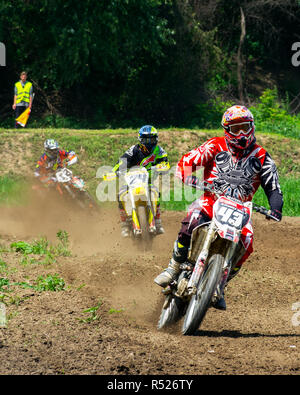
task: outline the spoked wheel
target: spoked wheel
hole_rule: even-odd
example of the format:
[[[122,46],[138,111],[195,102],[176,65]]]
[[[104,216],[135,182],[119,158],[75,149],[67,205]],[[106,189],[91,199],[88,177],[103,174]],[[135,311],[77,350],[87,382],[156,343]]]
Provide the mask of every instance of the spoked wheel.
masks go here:
[[[197,292],[192,298],[188,306],[183,325],[182,332],[185,335],[193,335],[199,327],[204,318],[207,311],[210,305],[211,300],[213,296],[217,286],[219,283],[221,278],[224,259],[222,255],[216,254],[210,257],[207,268],[200,280],[198,287]]]
[[[157,328],[160,329],[167,327],[176,322],[182,317],[184,308],[184,302],[179,298],[172,294],[171,294],[167,296],[166,295],[166,300],[161,312],[161,314],[158,323]]]
[[[143,249],[148,250],[150,250],[152,246],[153,236],[149,233],[149,229],[147,212],[147,208],[144,206],[138,206],[137,211],[138,218],[139,220],[142,233],[141,236],[141,240]]]

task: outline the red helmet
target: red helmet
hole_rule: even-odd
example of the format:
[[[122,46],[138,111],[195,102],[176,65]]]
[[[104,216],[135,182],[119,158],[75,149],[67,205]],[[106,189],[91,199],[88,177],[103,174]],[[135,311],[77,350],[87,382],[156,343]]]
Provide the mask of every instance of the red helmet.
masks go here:
[[[243,106],[235,105],[226,110],[223,115],[221,124],[225,131],[225,138],[228,144],[232,148],[241,150],[246,149],[249,145],[255,141],[254,132],[255,131],[254,118],[250,110]]]

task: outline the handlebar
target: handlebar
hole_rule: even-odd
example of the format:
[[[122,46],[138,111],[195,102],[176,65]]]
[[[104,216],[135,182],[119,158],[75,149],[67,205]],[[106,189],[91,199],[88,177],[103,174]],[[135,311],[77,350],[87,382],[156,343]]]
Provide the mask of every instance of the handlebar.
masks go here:
[[[128,169],[124,170],[115,172],[109,172],[105,174],[101,177],[104,181],[113,181],[117,179],[118,178],[125,176],[126,174],[130,169]],[[151,171],[157,174],[163,174],[169,171],[169,167],[167,166],[162,165],[158,164],[159,165],[151,166],[151,167],[147,169],[147,168],[140,166],[142,167],[137,166],[136,168],[138,169],[142,168],[149,172],[150,171]]]
[[[263,215],[269,216],[269,209],[268,211],[265,207],[261,206],[257,206],[253,204],[253,210],[254,210],[259,213]]]
[[[186,184],[200,190],[213,193],[219,197],[221,195],[217,193],[214,189],[214,185],[209,183],[205,181],[194,184]],[[262,206],[257,206],[257,205],[253,203],[252,209],[259,213],[266,216],[266,218],[268,218],[276,221],[279,222],[279,219],[271,215],[271,210],[269,210],[266,208]]]
[[[269,210],[262,206],[256,206],[254,203],[253,205],[253,209],[257,212],[261,214],[267,216],[265,217],[277,221],[275,222],[279,222],[280,220],[272,215],[271,214],[271,210]]]

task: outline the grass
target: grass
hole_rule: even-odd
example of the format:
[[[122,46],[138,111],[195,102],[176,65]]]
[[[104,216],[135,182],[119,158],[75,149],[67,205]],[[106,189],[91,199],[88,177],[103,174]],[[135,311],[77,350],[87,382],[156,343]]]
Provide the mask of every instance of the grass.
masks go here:
[[[12,251],[19,252],[22,256],[21,262],[23,265],[30,264],[39,264],[50,265],[56,261],[55,257],[62,256],[71,256],[71,253],[69,249],[69,236],[67,232],[62,230],[57,231],[58,244],[55,246],[51,245],[45,237],[35,240],[31,244],[23,241],[19,241],[11,243],[10,247]]]
[[[55,275],[47,275],[46,277],[42,276],[39,276],[36,281],[36,284],[34,288],[35,289],[40,292],[45,291],[50,291],[54,292],[61,291],[65,289],[65,283],[63,279],[58,276],[58,274],[53,274]]]
[[[87,309],[83,310],[84,315],[85,314],[89,314],[88,317],[84,318],[78,318],[79,322],[84,323],[89,323],[100,320],[100,316],[97,313],[103,303],[102,300],[99,300],[98,304]]]
[[[0,176],[0,203],[2,204],[19,205],[23,203],[26,198],[26,184],[24,180],[12,174],[13,175],[6,175]]]
[[[65,283],[63,279],[58,276],[58,274],[53,275],[49,274],[46,276],[40,276],[35,280],[33,284],[24,281],[20,282],[11,282],[8,278],[4,277],[0,277],[0,302],[7,304],[7,300],[9,300],[10,304],[18,299],[20,299],[17,295],[13,295],[14,290],[15,292],[15,287],[19,287],[23,289],[31,289],[39,292],[48,291],[56,292],[61,291],[65,289]]]
[[[11,243],[9,248],[2,248],[0,254],[0,304],[7,306],[18,306],[27,299],[32,297],[38,292],[55,292],[64,291],[66,287],[65,281],[57,273],[40,275],[35,278],[30,280],[28,275],[24,275],[20,282],[20,272],[24,274],[24,265],[35,264],[51,265],[56,261],[56,257],[61,256],[68,256],[71,254],[68,248],[69,236],[67,232],[61,230],[57,233],[58,243],[52,246],[44,236],[31,242],[19,241]],[[13,256],[13,263],[17,257],[22,267],[12,265],[4,261],[10,262],[10,255]],[[1,253],[5,253],[5,261],[1,258]],[[14,315],[8,315],[7,320],[8,321]],[[22,290],[30,290],[34,292],[24,292]]]
[[[32,174],[36,161],[42,153],[43,141],[47,138],[54,138],[58,140],[62,148],[75,150],[79,157],[79,162],[73,167],[73,171],[84,179],[90,193],[95,197],[95,192],[100,180],[96,178],[96,172],[100,166],[114,166],[121,154],[132,145],[137,143],[137,130],[129,129],[84,130],[60,129],[30,129],[18,130],[12,129],[1,131],[0,158],[0,170],[1,168],[1,155],[7,151],[7,146],[12,148],[17,145],[30,147],[26,153],[27,174]],[[280,135],[272,133],[260,133],[258,129],[256,133],[257,142],[267,149],[278,167],[281,185],[284,196],[284,215],[299,216],[300,212],[298,201],[300,177],[300,139]],[[175,165],[182,155],[212,137],[224,135],[221,129],[213,130],[206,129],[202,130],[170,129],[159,130],[160,144],[167,150],[171,166]],[[5,174],[0,177],[0,203],[6,204],[27,198],[23,192],[24,183],[22,177],[18,173],[19,169],[17,165],[9,174]],[[184,210],[189,201],[176,202],[172,197],[169,202],[162,202],[162,208],[169,210]],[[255,196],[255,201],[261,202],[268,206],[260,189]]]

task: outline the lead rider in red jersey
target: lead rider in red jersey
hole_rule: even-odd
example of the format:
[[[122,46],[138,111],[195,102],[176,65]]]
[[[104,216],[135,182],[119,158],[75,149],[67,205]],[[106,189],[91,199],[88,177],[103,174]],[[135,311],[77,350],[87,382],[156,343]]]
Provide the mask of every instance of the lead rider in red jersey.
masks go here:
[[[275,163],[265,149],[258,145],[254,134],[255,128],[253,115],[246,107],[236,105],[225,111],[222,120],[225,136],[212,138],[200,146],[184,155],[178,163],[176,174],[186,185],[193,185],[199,183],[197,177],[191,174],[199,167],[204,167],[204,181],[214,185],[214,189],[220,194],[227,195],[239,199],[244,202],[251,201],[260,184],[268,199],[271,210],[270,214],[275,220],[280,221],[282,216],[283,199],[278,179],[278,175]],[[213,206],[216,199],[215,195],[206,191],[201,197],[194,202],[188,214],[184,219],[174,246],[173,255],[167,268],[155,278],[154,282],[163,287],[167,286],[171,281],[175,280],[180,271],[180,265],[186,261],[192,232],[195,227],[211,220]],[[253,230],[250,222],[242,232],[242,242],[245,249],[245,253],[235,267],[228,280],[235,276],[253,250]],[[225,311],[226,306],[224,294],[214,306]]]

